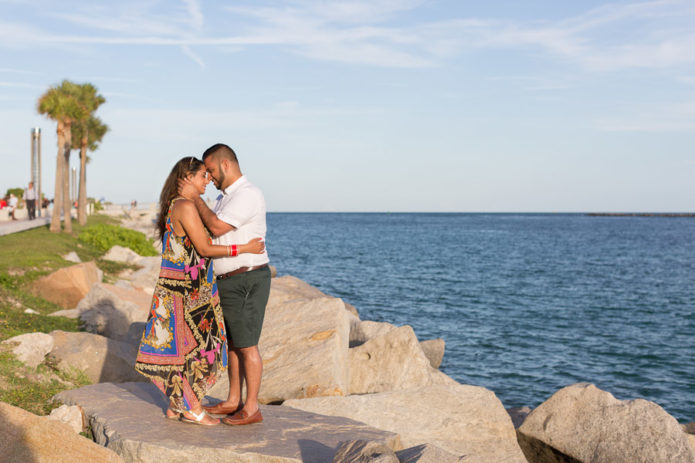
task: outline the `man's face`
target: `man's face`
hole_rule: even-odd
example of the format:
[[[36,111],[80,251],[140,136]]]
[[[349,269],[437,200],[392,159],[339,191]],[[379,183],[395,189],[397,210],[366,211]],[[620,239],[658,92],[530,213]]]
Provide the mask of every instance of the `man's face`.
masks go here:
[[[225,175],[222,169],[222,162],[216,159],[215,160],[215,156],[210,156],[204,160],[205,167],[209,177],[212,181],[215,186],[220,190],[222,190],[222,186],[225,180]]]

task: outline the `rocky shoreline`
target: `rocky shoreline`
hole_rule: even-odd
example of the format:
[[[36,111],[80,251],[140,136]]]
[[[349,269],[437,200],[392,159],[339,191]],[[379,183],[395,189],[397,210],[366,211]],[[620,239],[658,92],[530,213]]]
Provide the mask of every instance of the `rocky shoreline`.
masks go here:
[[[66,405],[54,411],[53,418],[39,417],[6,404],[0,404],[0,424],[9,431],[0,437],[0,450],[13,461],[113,461],[136,462],[184,461],[229,462],[458,462],[501,463],[590,462],[596,463],[673,462],[695,463],[695,425],[682,426],[657,404],[641,399],[622,401],[590,384],[580,383],[561,389],[535,409],[506,409],[492,390],[459,383],[439,370],[445,347],[442,339],[420,341],[411,327],[361,320],[357,309],[290,275],[274,278],[260,345],[264,368],[260,394],[265,422],[240,429],[223,426],[204,428],[164,420],[165,400],[158,390],[133,370],[136,349],[149,311],[152,291],[159,271],[160,257],[142,257],[125,248],[113,247],[104,258],[138,265],[141,270],[124,272],[118,281],[106,284],[93,262],[77,263],[38,280],[34,291],[65,308],[54,316],[80,317],[87,332],[31,333],[7,340],[19,360],[35,367],[49,357],[56,368],[83,371],[94,384],[62,392],[56,398]],[[226,376],[208,393],[208,402],[222,400],[226,390]],[[132,217],[127,226],[144,231],[151,225],[151,217]],[[97,444],[76,434],[89,426]]]

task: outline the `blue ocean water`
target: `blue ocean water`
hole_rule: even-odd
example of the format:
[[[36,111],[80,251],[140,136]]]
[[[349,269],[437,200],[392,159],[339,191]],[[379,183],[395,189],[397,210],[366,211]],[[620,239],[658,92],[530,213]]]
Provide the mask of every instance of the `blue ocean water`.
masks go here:
[[[506,407],[528,405],[534,408],[562,387],[578,382],[590,382],[622,399],[643,398],[656,402],[682,422],[695,421],[695,218],[650,217],[595,217],[577,214],[284,213],[270,213],[268,219],[267,245],[271,259],[280,275],[291,274],[356,306],[362,319],[412,325],[420,340],[441,337],[447,342],[442,371],[463,383],[483,386],[494,391]]]

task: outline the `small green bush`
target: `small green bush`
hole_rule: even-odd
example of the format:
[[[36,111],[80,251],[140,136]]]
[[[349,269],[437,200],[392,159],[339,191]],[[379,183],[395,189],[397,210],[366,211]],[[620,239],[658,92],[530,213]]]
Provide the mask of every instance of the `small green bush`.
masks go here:
[[[155,256],[157,253],[153,246],[153,241],[147,238],[145,234],[137,231],[124,228],[116,225],[104,224],[97,224],[84,228],[78,236],[78,240],[86,244],[94,246],[105,252],[115,245],[127,247],[142,256]]]

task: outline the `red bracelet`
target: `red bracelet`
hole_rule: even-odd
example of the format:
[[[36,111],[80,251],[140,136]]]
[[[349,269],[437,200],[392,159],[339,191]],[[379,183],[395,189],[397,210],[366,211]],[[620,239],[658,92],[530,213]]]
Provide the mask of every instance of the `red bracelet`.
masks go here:
[[[232,257],[236,257],[238,254],[238,250],[237,245],[232,245],[231,248],[232,249],[231,254]]]

